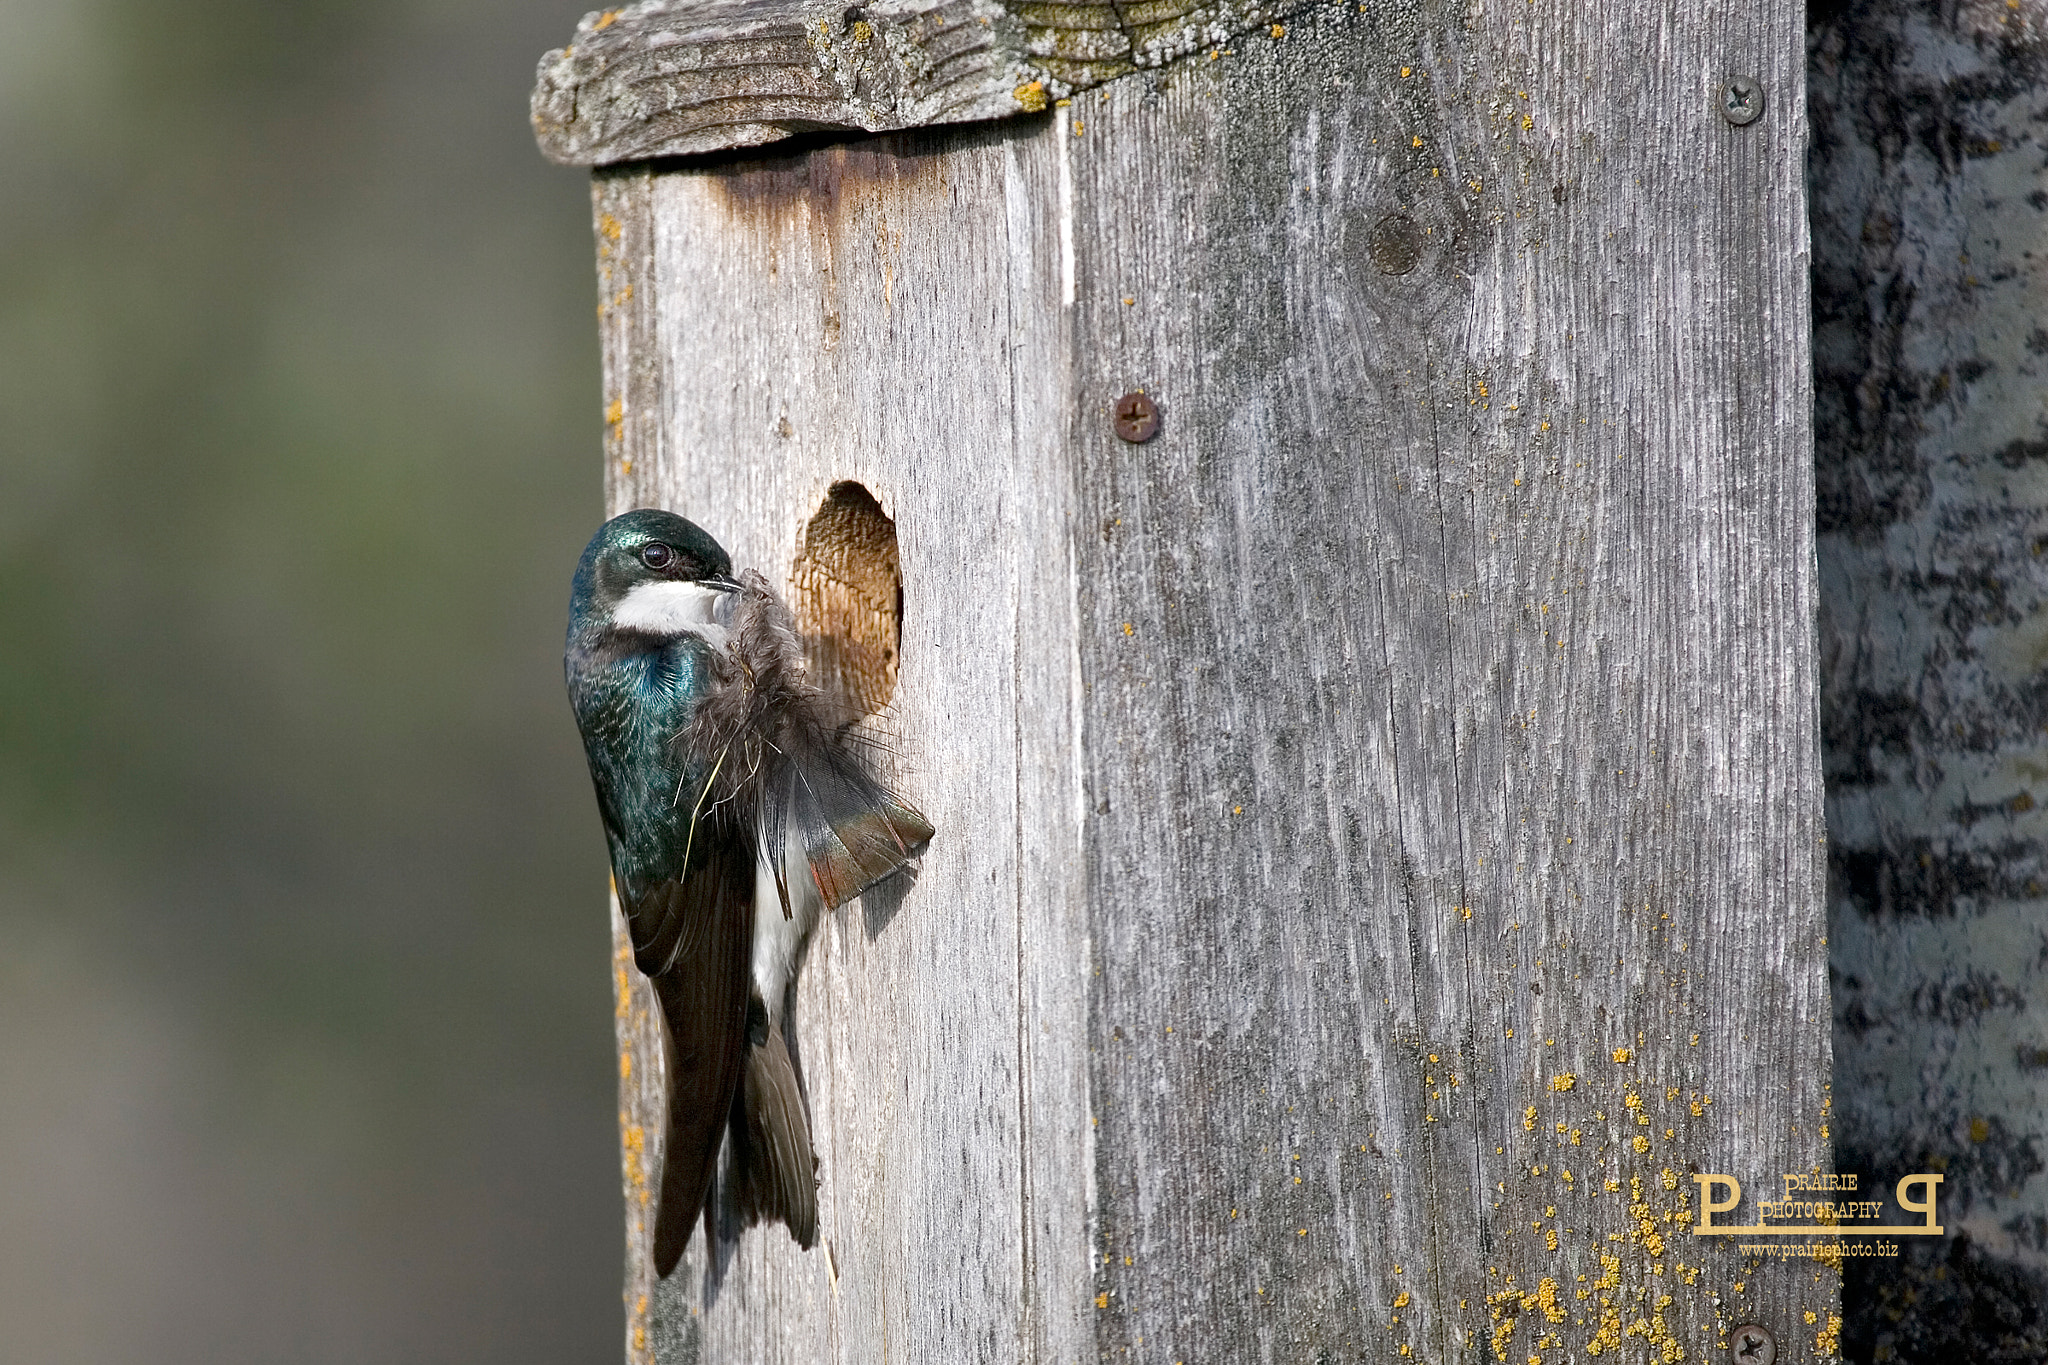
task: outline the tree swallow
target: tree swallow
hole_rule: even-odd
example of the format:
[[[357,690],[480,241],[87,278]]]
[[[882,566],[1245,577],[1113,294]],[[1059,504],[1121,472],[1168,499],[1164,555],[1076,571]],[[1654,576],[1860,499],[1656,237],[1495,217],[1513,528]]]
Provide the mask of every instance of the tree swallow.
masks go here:
[[[654,1242],[655,1270],[665,1278],[681,1258],[701,1208],[711,1237],[714,1175],[722,1140],[732,1142],[730,1196],[747,1225],[778,1218],[805,1249],[816,1243],[816,1167],[804,1087],[794,1059],[791,1014],[799,955],[818,917],[915,862],[934,832],[924,818],[883,785],[849,724],[804,677],[803,650],[791,613],[758,572],[734,577],[728,554],[702,528],[669,512],[642,508],[606,522],[586,547],[573,578],[565,658],[568,689],[592,773],[618,895],[640,970],[650,978],[663,1012],[669,1104]]]

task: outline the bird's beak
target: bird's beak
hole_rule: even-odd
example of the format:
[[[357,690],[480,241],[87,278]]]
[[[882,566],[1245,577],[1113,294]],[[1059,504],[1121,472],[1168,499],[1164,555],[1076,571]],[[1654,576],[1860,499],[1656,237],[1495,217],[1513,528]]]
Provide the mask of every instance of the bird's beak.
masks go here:
[[[727,578],[719,577],[709,577],[698,581],[705,587],[727,593],[737,593],[743,590],[741,586]]]

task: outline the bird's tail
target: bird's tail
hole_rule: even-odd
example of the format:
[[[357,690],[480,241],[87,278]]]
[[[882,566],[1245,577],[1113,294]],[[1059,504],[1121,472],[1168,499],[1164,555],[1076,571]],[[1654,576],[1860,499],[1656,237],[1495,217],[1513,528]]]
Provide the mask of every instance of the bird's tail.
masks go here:
[[[817,1239],[817,1162],[813,1148],[807,1108],[781,1026],[751,1028],[742,1084],[735,1098],[730,1130],[737,1209],[749,1226],[776,1219],[785,1223],[798,1245],[809,1250]],[[753,1009],[765,1025],[765,1013],[757,999]]]

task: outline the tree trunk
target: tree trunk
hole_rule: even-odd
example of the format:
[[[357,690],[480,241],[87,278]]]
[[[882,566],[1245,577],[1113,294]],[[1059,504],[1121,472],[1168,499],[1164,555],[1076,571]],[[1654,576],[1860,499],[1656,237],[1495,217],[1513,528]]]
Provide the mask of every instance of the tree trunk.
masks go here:
[[[2031,1012],[2048,1002],[2043,907],[2048,894],[2048,696],[2043,605],[2048,598],[2048,431],[2041,400],[2048,344],[2040,302],[2048,263],[2048,179],[2042,171],[2048,5],[1887,2],[1822,10],[1812,36],[1817,414],[1825,749],[1830,789],[1831,925],[1840,1164],[1884,1180],[1913,1169],[1943,1172],[1948,1240],[1912,1246],[1903,1262],[1851,1263],[1844,1290],[1855,1358],[1925,1361],[2048,1359],[2048,1184],[2041,1176],[2048,1036]]]
[[[1129,31],[1122,67],[1029,66],[1032,7],[990,18],[1022,64],[1018,118],[698,159],[613,164],[596,184],[612,509],[661,505],[704,524],[738,561],[785,573],[802,613],[825,620],[817,589],[851,555],[831,534],[857,481],[893,521],[902,584],[893,774],[939,829],[921,881],[821,928],[803,977],[801,1043],[822,1160],[821,1248],[758,1228],[654,1284],[646,1263],[658,1056],[629,959],[620,959],[633,1360],[1711,1360],[1756,1321],[1778,1334],[1782,1361],[1829,1354],[1839,1319],[1833,1270],[1694,1235],[1695,1175],[1727,1173],[1747,1186],[1743,1218],[1787,1173],[1827,1168],[1826,992],[1800,9],[1349,5]],[[748,33],[677,35],[665,8],[586,24],[608,44],[540,124],[558,155],[749,147],[802,123],[794,95],[740,97],[765,67],[705,74]],[[921,69],[893,21],[827,16],[825,55],[782,33],[774,80],[832,80],[846,44],[864,41],[896,62],[865,102],[816,98],[808,124],[944,123],[948,107],[903,84]],[[686,144],[648,93],[658,52],[696,51]],[[1127,442],[1115,430],[1118,399],[1141,390],[1160,414],[1156,437]],[[1764,113],[1743,126],[1725,116],[1730,75],[1756,78]],[[608,111],[580,144],[566,109]],[[989,90],[1018,70],[973,57]]]

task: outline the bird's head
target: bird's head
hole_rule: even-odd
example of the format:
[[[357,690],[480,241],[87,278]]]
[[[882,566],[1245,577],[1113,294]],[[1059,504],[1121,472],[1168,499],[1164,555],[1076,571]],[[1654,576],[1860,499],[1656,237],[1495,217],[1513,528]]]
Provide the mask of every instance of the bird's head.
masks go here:
[[[711,621],[714,602],[736,589],[728,554],[707,532],[681,516],[655,509],[639,509],[611,519],[598,530],[583,553],[573,580],[570,613],[570,634],[593,627],[671,637]]]

